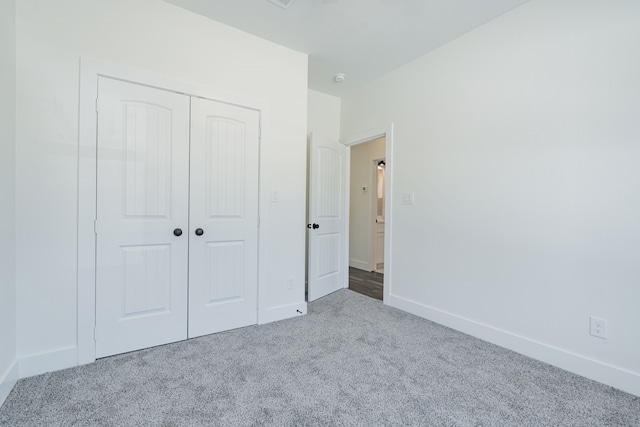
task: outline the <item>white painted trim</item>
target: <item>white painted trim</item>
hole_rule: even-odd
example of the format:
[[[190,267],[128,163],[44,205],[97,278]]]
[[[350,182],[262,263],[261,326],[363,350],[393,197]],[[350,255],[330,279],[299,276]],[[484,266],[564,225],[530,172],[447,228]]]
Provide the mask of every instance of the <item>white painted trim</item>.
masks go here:
[[[269,257],[269,235],[268,230],[270,206],[270,185],[268,185],[269,169],[270,162],[268,159],[266,148],[271,140],[271,134],[269,110],[266,108],[262,108],[260,114],[260,121],[261,131],[259,151],[259,211],[260,225],[258,235],[258,316],[258,324],[268,323],[263,319],[267,316],[268,306],[268,301],[269,277],[268,273]]]
[[[350,204],[351,172],[350,168],[351,162],[351,149],[348,145],[346,148],[345,159],[346,164],[345,169],[345,206],[343,210],[345,218],[343,230],[344,234],[343,245],[344,256],[343,257],[343,265],[345,266],[343,276],[343,288],[348,289],[349,285],[349,274],[348,267],[350,264],[350,250],[349,246],[350,232]]]
[[[4,373],[0,377],[0,408],[10,393],[17,382],[19,378],[19,365],[17,360],[14,360]]]
[[[298,302],[294,303],[280,306],[268,308],[263,314],[262,318],[259,320],[259,324],[264,324],[272,322],[277,321],[288,319],[293,317],[305,315],[307,314],[307,302]]]
[[[269,144],[268,113],[268,103],[262,100],[252,99],[218,91],[205,87],[125,66],[117,65],[81,57],[80,65],[79,139],[78,144],[78,174],[77,287],[78,297],[77,364],[85,364],[95,361],[95,343],[93,333],[95,325],[95,238],[93,221],[96,217],[96,131],[97,127],[96,104],[99,77],[108,77],[192,96],[197,96],[256,110],[260,112],[262,134],[260,142],[259,206],[262,225],[267,223],[268,204],[267,160],[264,155],[264,146]],[[262,318],[261,311],[265,311],[268,290],[267,275],[267,227],[261,226],[258,232],[258,321]]]
[[[365,271],[373,271],[371,270],[370,269],[370,265],[367,261],[353,259],[349,259],[349,267],[351,267],[359,269]]]
[[[640,375],[636,373],[595,360],[543,343],[536,341],[484,324],[391,294],[389,300],[389,305],[396,308],[451,328],[535,359],[616,388],[640,397]]]
[[[78,365],[78,350],[76,346],[71,346],[64,348],[45,352],[21,357],[19,359],[19,377],[24,378],[50,372],[73,367]]]
[[[385,236],[384,269],[385,273],[383,277],[383,303],[388,305],[392,289],[392,272],[393,266],[391,260],[392,248],[393,202],[393,161],[394,139],[394,123],[389,124],[389,125],[367,131],[354,136],[342,139],[341,142],[347,146],[347,178],[350,179],[350,164],[351,146],[363,143],[382,137],[386,137],[385,146],[386,169],[385,174],[386,183],[385,190]],[[350,213],[349,200],[349,193],[347,190],[346,201],[347,210],[346,233],[346,261],[349,262],[349,217]]]
[[[377,209],[377,202],[378,198],[377,193],[377,188],[379,184],[378,162],[387,159],[379,158],[370,159],[372,169],[369,180],[371,180],[369,193],[371,205],[370,207],[371,211],[371,215],[370,219],[371,223],[370,232],[371,245],[372,247],[369,266],[370,270],[368,271],[374,271],[378,269],[378,252],[380,249],[377,243],[378,236]],[[386,181],[385,183],[385,194],[386,192]]]
[[[94,221],[96,217],[96,162],[97,114],[95,110],[96,106],[98,79],[100,65],[93,61],[81,59],[80,68],[79,132],[78,149],[78,198],[77,261],[78,323],[77,336],[78,350],[77,359],[80,364],[89,363],[95,361],[95,345],[93,333],[95,322],[95,249]]]

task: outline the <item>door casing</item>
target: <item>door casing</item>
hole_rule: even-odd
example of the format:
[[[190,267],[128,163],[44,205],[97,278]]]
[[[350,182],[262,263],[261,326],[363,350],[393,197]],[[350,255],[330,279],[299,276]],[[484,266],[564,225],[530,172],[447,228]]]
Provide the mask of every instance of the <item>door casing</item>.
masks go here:
[[[378,167],[378,162],[382,160],[386,162],[386,158],[372,159],[372,191],[370,192],[371,198],[371,242],[372,249],[371,252],[370,264],[372,267],[372,272],[378,269],[377,263],[378,259],[379,251],[384,249],[384,241],[381,249],[377,242],[378,241],[377,204],[377,188],[379,184]],[[386,183],[385,185],[385,194],[386,192]]]
[[[77,327],[77,364],[91,363],[96,360],[95,343],[95,302],[96,242],[95,233],[96,203],[97,113],[98,77],[102,76],[175,92],[191,96],[206,98],[259,111],[260,115],[261,137],[260,151],[267,142],[269,134],[266,103],[260,100],[223,94],[209,88],[180,81],[133,68],[90,59],[80,58],[80,86],[78,164],[77,249],[77,304],[78,308]],[[260,226],[258,233],[258,324],[266,323],[267,279],[265,262],[268,253],[266,245],[266,230]],[[267,166],[264,161],[264,156],[260,155],[259,170],[259,214],[267,212],[267,195],[264,190],[269,188],[267,180]]]

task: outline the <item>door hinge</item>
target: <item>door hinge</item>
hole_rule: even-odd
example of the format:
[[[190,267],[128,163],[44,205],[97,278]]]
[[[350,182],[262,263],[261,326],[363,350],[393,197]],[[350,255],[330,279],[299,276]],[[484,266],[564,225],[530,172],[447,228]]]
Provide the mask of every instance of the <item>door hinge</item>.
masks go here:
[[[257,226],[259,229],[260,225],[260,216],[258,216],[257,219]]]
[[[260,126],[258,129],[258,134],[260,140],[262,137],[262,130]]]
[[[96,98],[95,103],[95,108],[96,112],[99,112],[99,98]]]
[[[94,220],[94,234],[98,235],[98,221],[96,220]]]
[[[94,330],[94,341],[97,341],[97,327],[94,327],[93,332]]]

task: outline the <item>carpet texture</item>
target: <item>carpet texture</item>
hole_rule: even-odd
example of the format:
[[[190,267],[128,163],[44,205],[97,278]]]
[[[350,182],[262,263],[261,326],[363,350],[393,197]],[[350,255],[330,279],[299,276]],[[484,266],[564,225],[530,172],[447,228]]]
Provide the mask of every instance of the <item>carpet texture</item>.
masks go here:
[[[266,325],[245,328],[99,360],[92,364],[20,380],[0,410],[0,426],[328,426],[640,426],[640,398],[578,376],[384,305],[378,301],[345,289],[310,304],[308,315]]]

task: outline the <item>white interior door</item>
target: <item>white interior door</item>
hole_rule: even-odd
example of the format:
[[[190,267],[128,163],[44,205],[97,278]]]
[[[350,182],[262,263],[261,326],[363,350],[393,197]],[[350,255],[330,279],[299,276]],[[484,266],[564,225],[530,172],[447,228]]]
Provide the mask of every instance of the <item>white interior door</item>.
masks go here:
[[[346,179],[346,147],[338,142],[312,133],[310,145],[309,227],[308,274],[308,300],[312,301],[338,290],[347,286],[347,273],[345,265],[345,241],[346,209],[345,205]]]
[[[259,136],[259,112],[245,108],[199,98],[192,98],[191,123],[191,187],[189,245],[190,256],[189,279],[189,338],[257,323],[258,188]]]
[[[100,78],[98,93],[97,193],[96,334],[96,356],[101,357],[186,339],[187,326],[188,234],[189,157],[189,96],[106,78]]]

